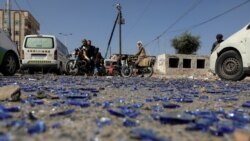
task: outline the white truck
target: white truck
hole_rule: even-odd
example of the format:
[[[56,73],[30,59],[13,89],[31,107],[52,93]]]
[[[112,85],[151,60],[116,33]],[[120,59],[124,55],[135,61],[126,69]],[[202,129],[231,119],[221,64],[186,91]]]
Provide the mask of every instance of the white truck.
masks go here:
[[[248,24],[238,31],[229,37],[217,46],[212,53],[210,57],[210,69],[213,73],[218,75],[221,79],[226,80],[236,81],[244,79],[244,78],[250,74],[250,24],[249,22]]]

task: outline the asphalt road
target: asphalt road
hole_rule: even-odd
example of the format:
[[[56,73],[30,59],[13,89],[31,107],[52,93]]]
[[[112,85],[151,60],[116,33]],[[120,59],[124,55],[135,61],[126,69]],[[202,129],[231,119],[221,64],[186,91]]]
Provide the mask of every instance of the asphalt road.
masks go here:
[[[17,85],[21,90],[21,99],[17,101],[6,100],[1,102],[0,107],[0,141],[38,141],[42,140],[51,141],[57,140],[64,141],[133,141],[139,140],[156,141],[250,141],[250,80],[245,80],[236,82],[205,80],[183,79],[165,79],[153,78],[147,79],[143,78],[99,77],[70,76],[44,75],[36,74],[38,75],[19,75],[11,77],[0,76],[0,88],[9,85]]]

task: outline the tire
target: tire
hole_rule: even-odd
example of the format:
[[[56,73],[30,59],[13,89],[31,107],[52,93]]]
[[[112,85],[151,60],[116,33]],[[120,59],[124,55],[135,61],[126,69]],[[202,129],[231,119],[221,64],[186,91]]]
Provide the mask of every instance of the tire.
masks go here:
[[[76,65],[75,66],[73,69],[74,60],[71,60],[67,62],[66,67],[66,71],[68,75],[77,75],[79,72],[79,67],[80,66]]]
[[[133,68],[132,67],[124,66],[123,68],[122,66],[121,73],[122,77],[131,77],[132,76]]]
[[[241,57],[238,53],[232,50],[231,50],[223,53],[219,56],[216,62],[216,72],[221,79],[226,80],[236,81],[244,79],[246,75],[243,69],[243,65]]]
[[[142,69],[143,72],[142,73],[143,77],[148,78],[152,76],[154,72],[152,67],[147,67]]]
[[[8,53],[6,53],[2,63],[2,71],[3,75],[7,76],[11,76],[15,74],[18,69],[18,65],[19,67],[18,63],[19,63],[17,58],[15,54],[10,52]]]

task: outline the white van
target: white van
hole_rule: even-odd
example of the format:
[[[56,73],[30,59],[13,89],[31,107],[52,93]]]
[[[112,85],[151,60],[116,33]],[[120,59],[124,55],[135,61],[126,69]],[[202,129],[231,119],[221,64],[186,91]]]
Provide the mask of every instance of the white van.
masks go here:
[[[30,73],[32,73],[39,70],[45,72],[52,72],[50,71],[56,72],[60,74],[66,71],[66,65],[68,61],[68,57],[69,53],[67,47],[56,38],[55,36],[51,35],[28,35],[26,36],[25,36],[22,48],[22,55],[21,53],[22,62],[21,69],[28,69]]]
[[[232,35],[218,45],[212,53],[210,57],[210,70],[214,73],[215,73],[222,79],[235,81],[244,79],[245,77],[249,75],[250,67],[250,23],[249,23],[237,32]]]
[[[0,72],[4,75],[8,76],[9,75],[14,75],[16,72],[20,67],[19,55],[18,52],[16,44],[13,42],[11,40],[4,32],[5,31],[0,30]]]

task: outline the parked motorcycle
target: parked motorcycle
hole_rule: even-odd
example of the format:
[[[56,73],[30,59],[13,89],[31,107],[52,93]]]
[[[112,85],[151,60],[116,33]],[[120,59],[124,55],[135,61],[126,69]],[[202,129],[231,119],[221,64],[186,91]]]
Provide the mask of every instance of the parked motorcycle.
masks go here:
[[[137,59],[137,57],[128,57],[124,60],[125,62],[125,63],[122,67],[121,71],[121,75],[124,77],[131,77],[132,75],[139,76],[147,78],[151,77],[153,74],[154,73],[153,68],[155,62],[155,58],[153,57],[149,57],[143,58],[137,66],[135,66],[135,63]]]
[[[83,50],[77,48],[69,57],[74,58],[70,60],[69,60],[66,65],[66,70],[68,75],[93,75],[93,70],[91,66],[91,63],[82,56],[82,52]]]

